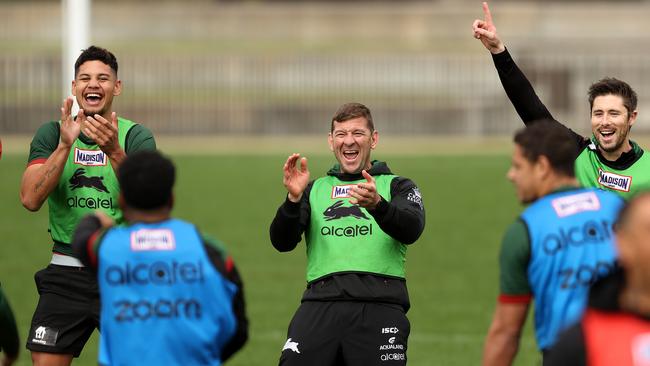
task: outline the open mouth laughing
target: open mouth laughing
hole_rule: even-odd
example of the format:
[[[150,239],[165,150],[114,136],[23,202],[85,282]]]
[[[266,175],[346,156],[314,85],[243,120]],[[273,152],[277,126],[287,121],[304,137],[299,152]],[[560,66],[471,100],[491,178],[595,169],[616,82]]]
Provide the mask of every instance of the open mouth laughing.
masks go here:
[[[610,142],[614,140],[615,134],[616,131],[612,129],[602,129],[604,130],[599,130],[599,133],[602,141],[605,142]]]
[[[95,107],[99,106],[103,99],[103,95],[101,93],[95,92],[89,92],[84,94],[84,100],[86,105],[90,107]]]
[[[359,150],[355,150],[347,149],[342,151],[343,154],[342,154],[345,159],[350,162],[351,162],[355,161],[359,154]]]

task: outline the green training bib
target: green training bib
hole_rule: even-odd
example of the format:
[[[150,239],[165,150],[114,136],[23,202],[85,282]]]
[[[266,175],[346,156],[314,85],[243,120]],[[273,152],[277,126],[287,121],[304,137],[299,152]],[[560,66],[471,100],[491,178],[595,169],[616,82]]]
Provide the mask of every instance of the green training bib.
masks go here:
[[[598,157],[596,149],[596,145],[592,142],[588,147],[584,149],[575,161],[575,171],[576,177],[581,185],[585,187],[593,187],[612,191],[620,195],[625,199],[629,199],[633,195],[641,190],[650,188],[650,157],[643,152],[641,156],[633,165],[626,169],[622,170],[613,169],[602,163]],[[637,144],[632,142],[634,149],[640,149]]]
[[[306,235],[307,251],[307,281],[309,282],[330,274],[340,272],[366,272],[403,278],[405,277],[405,265],[406,245],[397,241],[381,230],[372,216],[363,208],[351,204],[348,192],[351,186],[364,182],[365,179],[354,181],[342,181],[332,175],[316,179],[308,196],[311,207],[311,216],[309,229]],[[391,175],[377,175],[375,179],[378,193],[386,200],[390,202],[390,183],[397,176]]]
[[[70,245],[75,228],[82,217],[97,210],[101,210],[112,218],[119,224],[122,220],[122,213],[118,206],[119,184],[108,157],[96,144],[87,144],[77,138],[71,147],[69,156],[58,184],[48,198],[49,212],[49,229],[51,236],[55,243],[54,251],[69,255],[73,255]],[[136,124],[129,120],[118,118],[118,137],[120,146],[124,147],[127,133]]]

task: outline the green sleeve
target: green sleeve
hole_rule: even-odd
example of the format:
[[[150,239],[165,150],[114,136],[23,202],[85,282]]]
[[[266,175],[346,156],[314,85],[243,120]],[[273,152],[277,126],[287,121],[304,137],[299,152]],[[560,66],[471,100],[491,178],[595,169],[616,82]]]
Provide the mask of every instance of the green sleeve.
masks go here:
[[[126,137],[125,146],[125,151],[127,155],[138,151],[145,150],[156,150],[156,143],[153,135],[151,131],[147,128],[140,124],[136,124],[129,130]]]
[[[528,231],[526,224],[522,220],[518,220],[510,225],[504,236],[502,243],[499,260],[500,266],[500,293],[503,295],[526,295],[531,293],[531,289],[528,281],[527,270],[530,258],[530,245]]]
[[[202,239],[205,244],[213,249],[214,249],[221,255],[225,258],[227,255],[227,251],[224,244],[219,240],[212,236],[211,235],[200,232],[201,239]]]
[[[37,159],[47,159],[58,146],[60,136],[59,125],[57,121],[52,121],[44,124],[38,129],[30,145],[30,150],[28,160],[29,163]]]
[[[19,350],[19,336],[14,316],[11,309],[1,288],[0,289],[0,349],[8,355],[13,357],[17,355]]]

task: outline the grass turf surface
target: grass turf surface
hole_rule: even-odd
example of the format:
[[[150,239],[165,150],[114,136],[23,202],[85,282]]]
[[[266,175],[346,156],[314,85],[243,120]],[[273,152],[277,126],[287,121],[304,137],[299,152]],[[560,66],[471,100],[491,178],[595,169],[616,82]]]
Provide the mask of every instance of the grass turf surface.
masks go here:
[[[438,155],[404,156],[382,155],[380,148],[374,157],[386,161],[395,173],[413,179],[420,187],[427,212],[427,226],[419,241],[410,247],[407,256],[407,279],[412,307],[408,314],[411,324],[408,353],[409,365],[474,365],[480,362],[484,337],[491,318],[497,294],[497,254],[502,233],[520,210],[511,186],[504,177],[509,161],[508,155]],[[268,225],[285,195],[281,180],[281,168],[286,155],[264,156],[208,155],[172,155],[178,169],[175,216],[194,222],[202,229],[225,242],[244,278],[248,314],[251,325],[249,342],[228,365],[275,365],[286,337],[286,329],[304,290],[305,262],[304,245],[289,253],[277,253],[268,240]],[[20,180],[25,164],[24,154],[8,154],[0,159],[0,199],[2,210],[0,222],[0,280],[17,317],[21,339],[23,344],[37,299],[32,275],[49,261],[51,250],[47,230],[47,210],[45,206],[37,213],[30,213],[21,207],[18,196]],[[539,364],[539,358],[532,335],[530,317],[517,360],[518,365]],[[333,157],[317,156],[309,159],[312,178],[322,175],[333,163]],[[97,332],[74,365],[96,365]],[[18,365],[29,365],[29,353],[22,347]]]

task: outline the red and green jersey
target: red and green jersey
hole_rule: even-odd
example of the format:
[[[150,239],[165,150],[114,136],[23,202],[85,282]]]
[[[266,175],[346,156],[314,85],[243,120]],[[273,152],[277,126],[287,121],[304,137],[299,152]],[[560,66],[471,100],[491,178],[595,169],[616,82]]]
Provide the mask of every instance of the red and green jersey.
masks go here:
[[[118,206],[119,185],[114,171],[108,157],[95,142],[82,135],[73,143],[61,177],[57,185],[48,197],[49,215],[49,231],[54,243],[54,251],[69,255],[73,255],[70,245],[75,227],[83,216],[96,210],[101,210],[112,218],[118,223],[122,221],[122,213]],[[119,142],[127,154],[144,149],[155,149],[155,142],[151,132],[129,120],[118,118],[118,136]],[[58,122],[50,122],[42,126],[37,132],[31,144],[29,164],[43,163],[56,148],[60,138]]]

